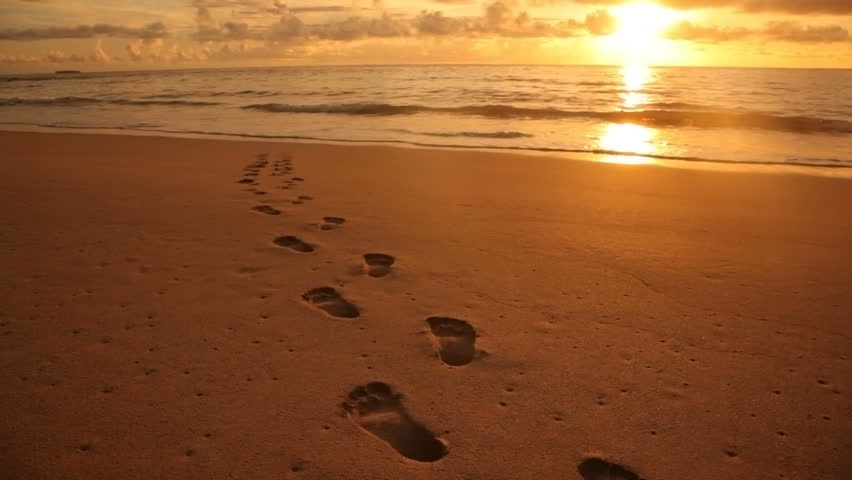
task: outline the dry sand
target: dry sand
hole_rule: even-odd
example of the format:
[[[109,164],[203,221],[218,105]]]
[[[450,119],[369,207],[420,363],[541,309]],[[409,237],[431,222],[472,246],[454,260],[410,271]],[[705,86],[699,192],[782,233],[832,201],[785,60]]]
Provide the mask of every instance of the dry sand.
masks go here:
[[[554,158],[390,148],[61,134],[3,133],[0,172],[0,470],[4,479],[578,479],[637,478],[596,458],[616,463],[649,480],[787,479],[849,479],[852,462],[850,327],[852,313],[852,184],[849,180],[791,175],[729,173],[598,164]]]

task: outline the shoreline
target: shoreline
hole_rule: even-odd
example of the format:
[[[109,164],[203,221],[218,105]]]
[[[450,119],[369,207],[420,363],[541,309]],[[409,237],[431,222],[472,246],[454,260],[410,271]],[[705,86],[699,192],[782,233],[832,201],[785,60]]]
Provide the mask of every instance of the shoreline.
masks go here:
[[[794,162],[764,162],[760,161],[744,162],[693,157],[651,156],[631,153],[575,150],[539,147],[498,147],[432,144],[397,140],[346,140],[293,136],[279,136],[209,132],[186,132],[150,129],[85,127],[57,127],[40,125],[0,123],[0,132],[53,134],[60,133],[87,135],[121,135],[161,138],[174,138],[281,143],[299,143],[324,145],[385,146],[392,148],[502,153],[536,157],[556,157],[573,161],[612,164],[639,167],[652,166],[692,170],[757,173],[792,174],[852,179],[852,164],[825,165]]]
[[[296,142],[230,141],[152,136],[0,132],[5,157],[0,162],[0,270],[0,446],[10,478],[61,478],[72,480],[172,478],[207,480],[212,478],[574,480],[615,463],[645,479],[840,478],[850,469],[849,363],[852,284],[852,190],[845,178],[629,166],[502,153]]]

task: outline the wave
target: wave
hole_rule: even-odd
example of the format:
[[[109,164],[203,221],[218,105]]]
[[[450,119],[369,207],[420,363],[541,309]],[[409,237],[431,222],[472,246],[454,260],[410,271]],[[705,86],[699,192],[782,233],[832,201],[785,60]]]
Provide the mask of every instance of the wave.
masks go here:
[[[535,119],[552,120],[572,118],[593,119],[616,123],[630,123],[648,126],[661,127],[736,128],[774,130],[801,133],[852,133],[852,122],[848,121],[797,116],[779,116],[765,113],[700,110],[689,104],[674,104],[683,107],[690,106],[689,110],[671,109],[653,109],[637,111],[581,111],[546,108],[517,107],[509,105],[473,105],[453,107],[433,107],[421,105],[398,105],[379,103],[356,103],[301,105],[270,103],[249,105],[241,108],[276,113],[338,114],[351,115],[386,116],[424,114],[430,113],[479,116],[502,119]]]
[[[139,128],[131,125],[106,127],[102,126],[66,126],[54,124],[45,124],[0,122],[0,125],[21,125],[51,129],[89,130],[104,132],[115,131],[134,131],[182,136],[191,135],[199,135],[221,137],[301,141],[334,142],[349,143],[407,145],[430,148],[447,148],[463,150],[484,150],[524,152],[567,153],[608,156],[625,156],[666,161],[693,162],[730,165],[820,167],[838,169],[852,169],[852,161],[832,158],[807,158],[801,157],[782,160],[759,160],[745,161],[703,157],[654,154],[643,154],[634,152],[602,149],[578,149],[551,147],[489,145],[438,144],[394,139],[347,139],[300,135],[270,135],[198,130],[174,130],[158,128]]]
[[[42,98],[0,98],[0,106],[16,106],[20,105],[43,106],[73,106],[96,105],[120,105],[143,106],[207,106],[222,105],[219,103],[195,101],[173,100],[143,100],[121,99],[102,99],[83,97],[70,97]]]
[[[646,109],[659,110],[674,110],[697,111],[711,111],[715,109],[709,106],[684,102],[653,102],[651,103],[643,104],[642,107]],[[720,112],[722,111],[718,110],[716,111]]]
[[[392,129],[388,131],[402,133],[447,138],[457,137],[468,138],[512,139],[523,138],[533,138],[534,135],[522,132],[514,131],[480,132],[470,132],[466,131],[460,132],[425,132],[413,131],[405,129]]]

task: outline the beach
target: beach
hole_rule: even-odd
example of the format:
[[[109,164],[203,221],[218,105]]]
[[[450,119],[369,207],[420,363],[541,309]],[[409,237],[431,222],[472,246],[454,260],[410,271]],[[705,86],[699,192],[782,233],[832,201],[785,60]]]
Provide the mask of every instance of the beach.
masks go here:
[[[10,479],[584,479],[578,466],[592,458],[618,464],[647,480],[788,479],[841,479],[851,469],[850,322],[852,315],[852,187],[849,179],[782,173],[737,172],[620,165],[488,151],[84,134],[3,132],[0,166],[0,270],[0,467]]]

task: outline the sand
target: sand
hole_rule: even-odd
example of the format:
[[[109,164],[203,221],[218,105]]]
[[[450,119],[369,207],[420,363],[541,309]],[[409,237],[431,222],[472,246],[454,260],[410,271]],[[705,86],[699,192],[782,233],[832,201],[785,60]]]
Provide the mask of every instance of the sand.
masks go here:
[[[502,154],[376,147],[65,134],[0,133],[0,247],[0,468],[8,479],[620,479],[841,479],[850,476],[852,440],[850,321],[852,317],[852,186],[850,180],[782,174],[735,173],[607,164]]]

